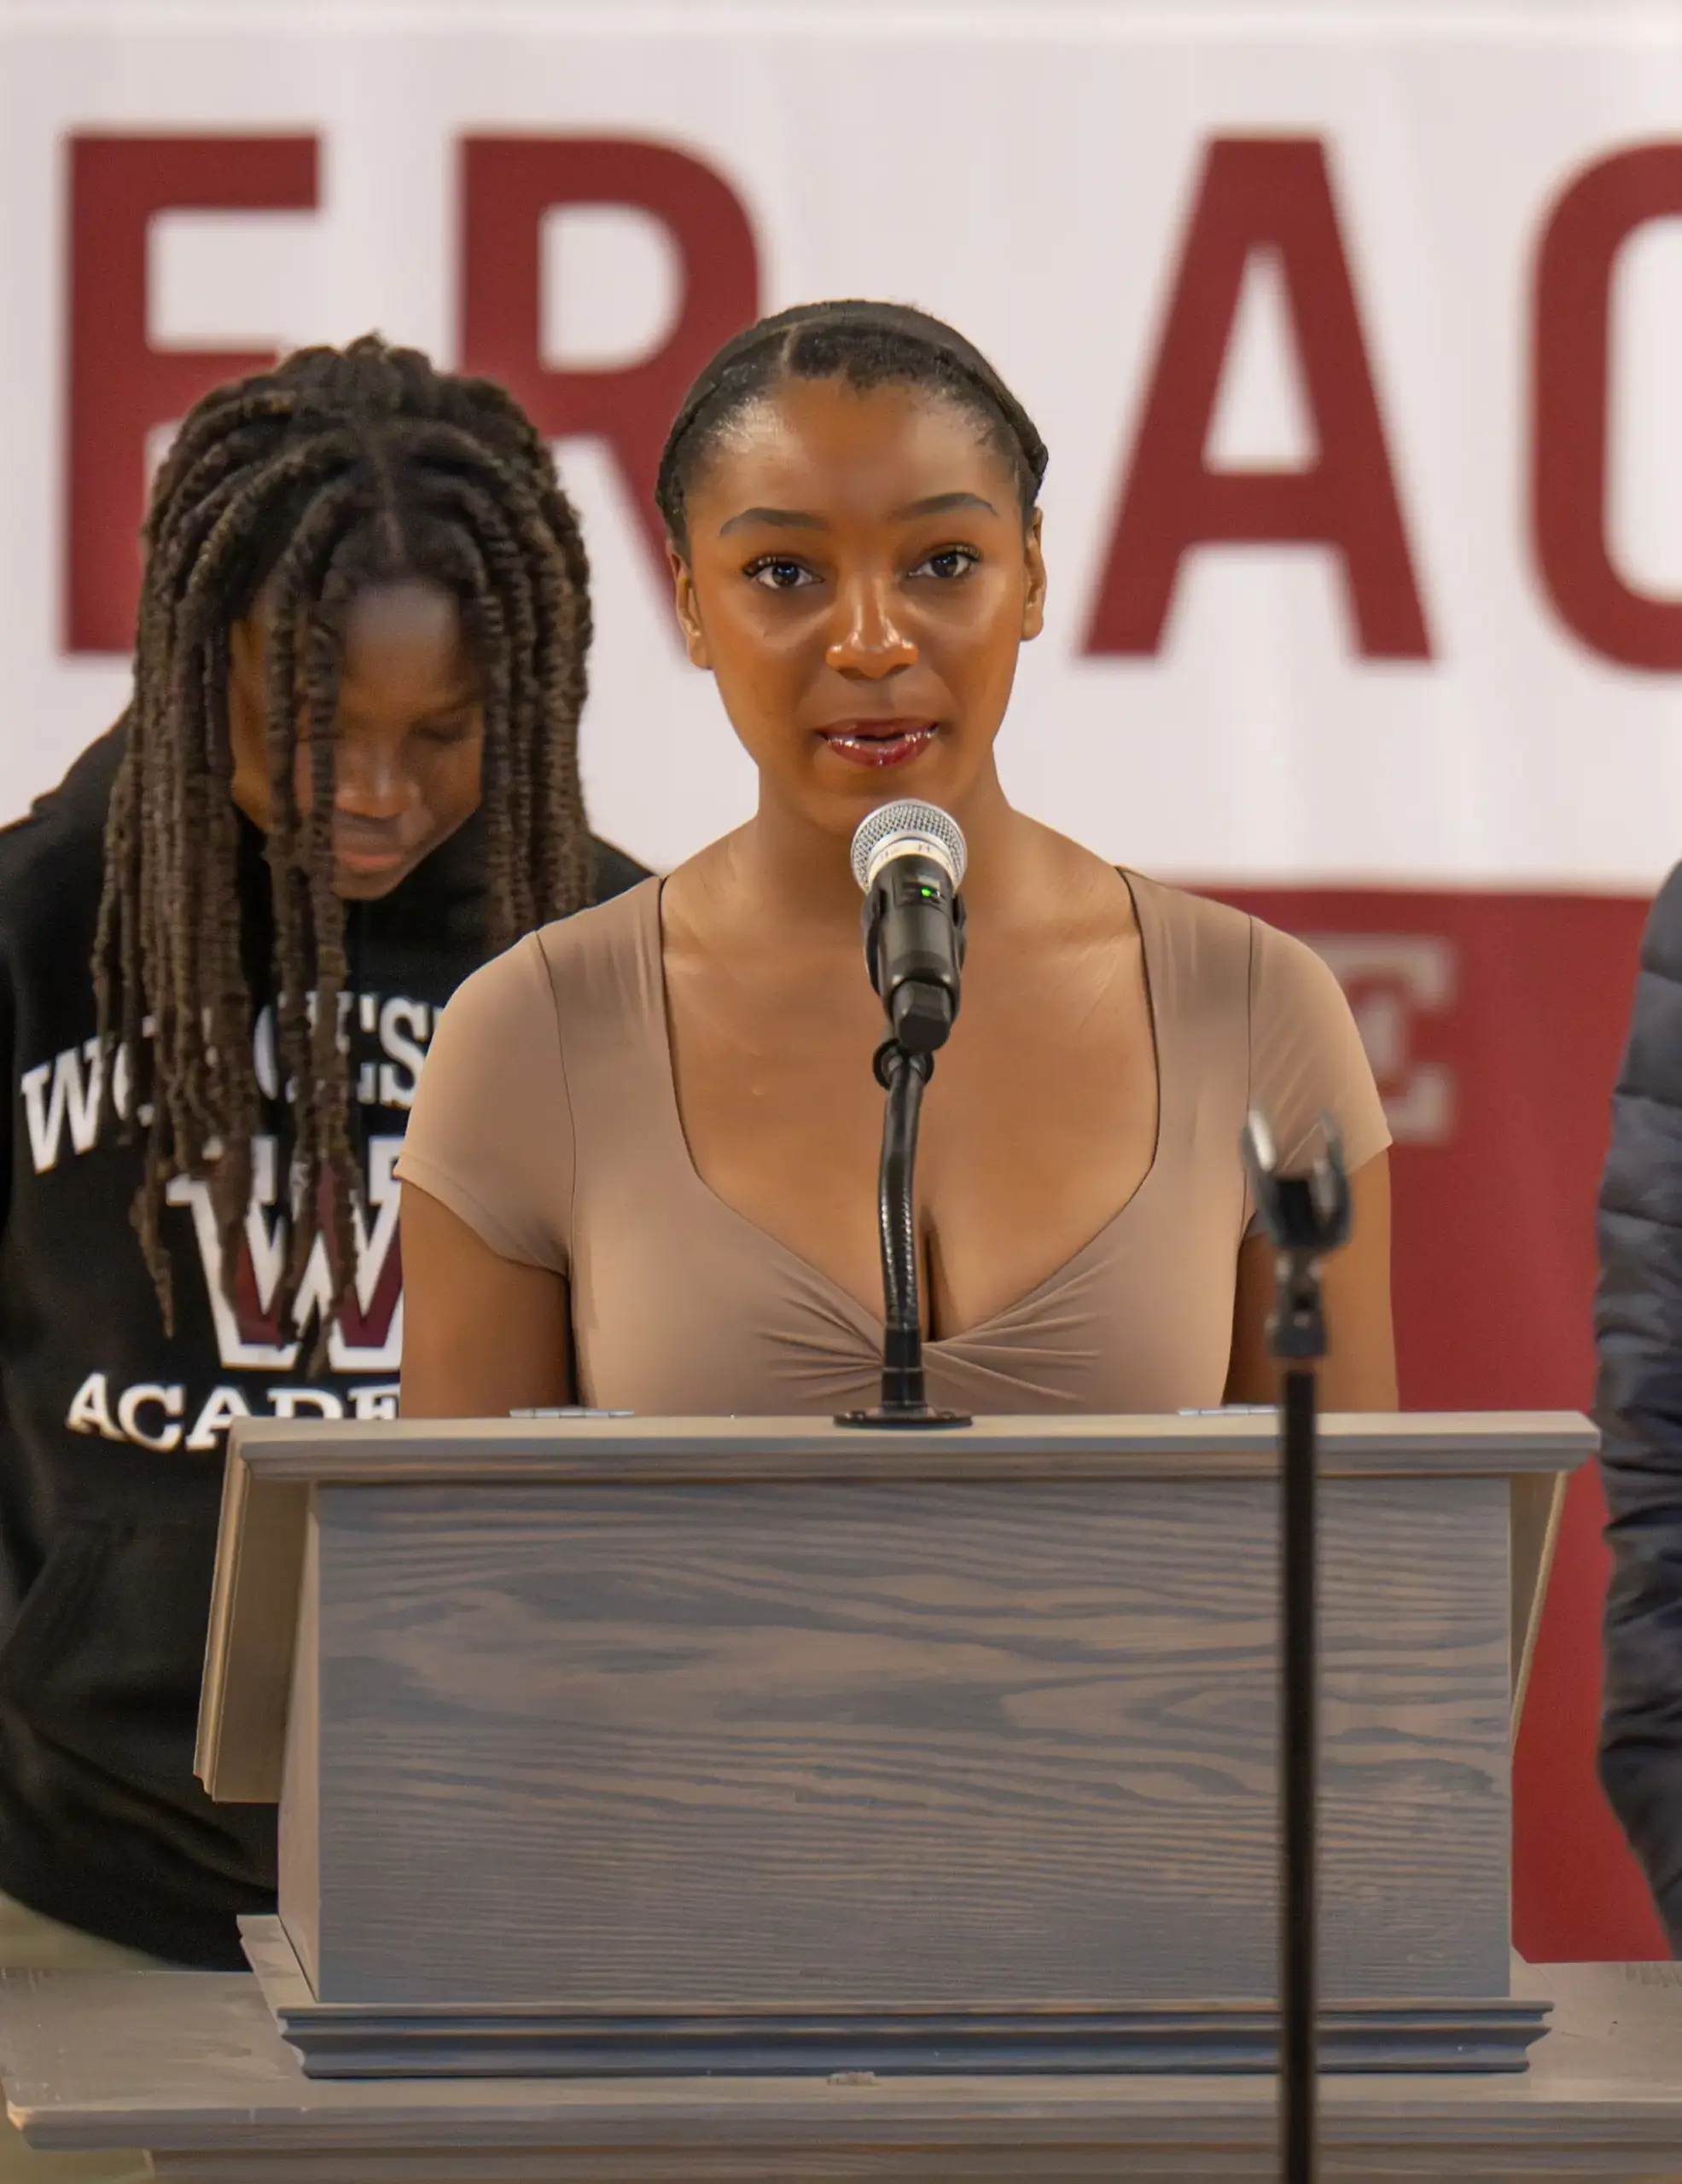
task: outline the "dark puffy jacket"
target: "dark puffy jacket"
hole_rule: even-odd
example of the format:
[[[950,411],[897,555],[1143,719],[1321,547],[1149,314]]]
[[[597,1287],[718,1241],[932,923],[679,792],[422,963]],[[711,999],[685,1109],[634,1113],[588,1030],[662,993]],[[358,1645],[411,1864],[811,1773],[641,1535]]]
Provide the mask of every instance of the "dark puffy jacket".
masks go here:
[[[1599,1280],[1595,1315],[1599,1368],[1597,1403],[1614,1566],[1605,1621],[1606,1671],[1600,1761],[1601,1780],[1650,1883],[1674,1951],[1682,1955],[1682,865],[1669,875],[1646,924],[1627,1048],[1614,1097],[1610,1147],[1598,1204]]]

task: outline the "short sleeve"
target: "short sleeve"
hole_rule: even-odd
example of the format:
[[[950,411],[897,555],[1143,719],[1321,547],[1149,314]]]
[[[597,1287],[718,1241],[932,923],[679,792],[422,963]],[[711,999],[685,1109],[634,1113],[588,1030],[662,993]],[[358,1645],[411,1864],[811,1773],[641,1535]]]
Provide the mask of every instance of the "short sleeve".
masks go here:
[[[1347,1001],[1330,967],[1306,943],[1253,919],[1249,993],[1250,1107],[1266,1118],[1273,1136],[1282,1170],[1298,1170],[1313,1158],[1322,1141],[1320,1118],[1329,1116],[1338,1133],[1347,1170],[1353,1174],[1389,1146],[1392,1140],[1377,1088]]]
[[[573,1131],[552,983],[539,939],[533,934],[474,973],[457,990],[438,1020],[420,1079],[397,1170],[399,1178],[439,1200],[504,1258],[563,1273],[568,1269],[573,1165]]]

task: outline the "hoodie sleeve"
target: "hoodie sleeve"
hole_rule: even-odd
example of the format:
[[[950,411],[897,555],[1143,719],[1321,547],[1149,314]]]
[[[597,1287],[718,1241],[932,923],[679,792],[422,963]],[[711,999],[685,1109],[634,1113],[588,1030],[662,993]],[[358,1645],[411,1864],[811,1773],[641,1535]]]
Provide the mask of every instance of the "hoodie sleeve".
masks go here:
[[[1598,1206],[1597,1405],[1613,1569],[1606,1606],[1604,1698],[1600,1755],[1602,1782],[1651,1886],[1673,1947],[1682,1952],[1682,867],[1676,868],[1656,898],[1644,937],[1628,1043],[1612,1104],[1610,1144]]]

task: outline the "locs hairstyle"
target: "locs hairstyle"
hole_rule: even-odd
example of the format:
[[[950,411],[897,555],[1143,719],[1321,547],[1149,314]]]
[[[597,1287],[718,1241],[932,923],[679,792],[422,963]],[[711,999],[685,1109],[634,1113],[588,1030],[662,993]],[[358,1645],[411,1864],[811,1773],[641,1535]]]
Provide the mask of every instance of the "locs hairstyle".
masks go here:
[[[909,385],[943,398],[968,410],[1015,472],[1024,520],[1036,503],[1049,454],[1030,416],[986,357],[952,327],[908,305],[845,299],[797,306],[757,322],[725,345],[701,373],[681,407],[665,442],[657,477],[655,501],[673,543],[681,549],[687,544],[686,491],[736,419],[785,379],[838,379],[861,392],[888,384]]]
[[[351,1086],[339,1015],[346,983],[344,911],[332,886],[333,729],[346,609],[364,585],[406,578],[434,579],[455,595],[483,682],[486,950],[585,903],[593,871],[576,757],[591,625],[585,549],[545,442],[511,397],[491,382],[439,373],[422,354],[366,336],[343,350],[307,348],[269,371],[213,390],[189,413],[158,477],[144,530],[145,561],[126,743],[111,804],[95,967],[106,1086],[124,1055],[130,1083],[123,1109],[144,1131],[145,1165],[134,1218],[166,1325],[173,1327],[172,1279],[160,1223],[169,1181],[182,1174],[208,1178],[230,1281],[265,1108],[253,1049],[255,1011],[274,1000],[277,1074],[294,1090],[282,1128],[297,1210],[279,1308],[288,1314],[317,1234],[326,1237],[336,1310],[355,1274],[353,1205],[362,1188],[352,1143]],[[274,816],[266,849],[273,894],[271,960],[256,960],[242,914],[228,711],[230,625],[252,612],[262,591],[269,620],[266,724]],[[297,795],[294,756],[306,737],[314,781],[306,809]]]

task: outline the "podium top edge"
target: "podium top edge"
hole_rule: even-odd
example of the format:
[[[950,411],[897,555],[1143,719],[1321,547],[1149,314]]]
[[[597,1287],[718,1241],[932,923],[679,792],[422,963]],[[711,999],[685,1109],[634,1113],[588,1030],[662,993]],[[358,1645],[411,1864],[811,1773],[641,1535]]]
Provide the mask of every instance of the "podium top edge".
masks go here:
[[[1246,1481],[1270,1486],[1278,1476],[1277,1417],[1273,1412],[1163,1416],[988,1418],[954,1431],[857,1430],[811,1419],[562,1419],[343,1421],[244,1420],[235,1424],[226,1473],[200,1723],[196,1771],[214,1799],[270,1803],[280,1795],[290,1680],[314,1489],[440,1489],[465,1503],[484,1487],[642,1490],[1007,1486],[1031,1496],[1073,1487]],[[1559,1476],[1594,1453],[1598,1436],[1587,1419],[1570,1413],[1334,1414],[1323,1420],[1319,1469],[1327,1479],[1444,1481]]]
[[[855,1429],[815,1419],[600,1417],[366,1421],[239,1420],[231,1431],[230,1452],[253,1476],[265,1480],[352,1484],[515,1483],[656,1484],[862,1479],[885,1476],[928,1480],[1027,1477],[1035,1479],[1270,1475],[1277,1462],[1278,1430],[1274,1413],[1250,1411],[1145,1417],[1024,1416],[978,1419],[969,1427],[935,1431]],[[1319,1423],[1320,1472],[1327,1477],[1557,1473],[1574,1470],[1598,1450],[1598,1433],[1586,1417],[1570,1412],[1327,1414]]]

